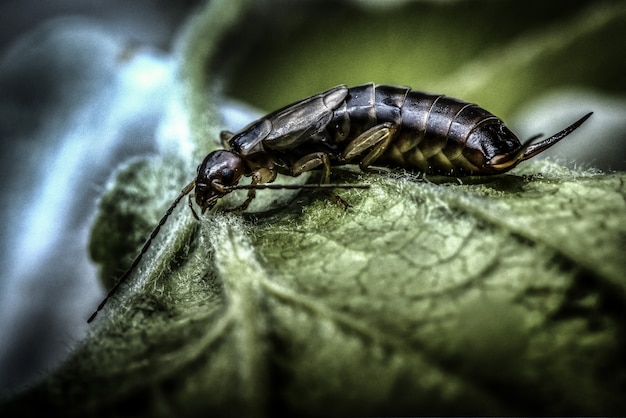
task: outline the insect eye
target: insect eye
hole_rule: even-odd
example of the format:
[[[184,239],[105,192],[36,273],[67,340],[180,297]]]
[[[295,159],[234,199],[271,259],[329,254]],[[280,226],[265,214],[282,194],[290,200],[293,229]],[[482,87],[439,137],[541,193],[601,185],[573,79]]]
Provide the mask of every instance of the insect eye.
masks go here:
[[[230,185],[232,183],[234,176],[234,172],[231,168],[226,168],[221,171],[223,185],[224,184]]]

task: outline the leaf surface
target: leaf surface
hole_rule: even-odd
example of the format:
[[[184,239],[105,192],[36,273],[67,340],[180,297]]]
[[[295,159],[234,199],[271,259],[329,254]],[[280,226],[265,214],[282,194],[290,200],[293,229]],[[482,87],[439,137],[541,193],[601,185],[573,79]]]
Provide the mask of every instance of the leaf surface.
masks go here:
[[[184,207],[178,209],[161,232],[130,281],[99,316],[94,331],[63,366],[33,388],[0,406],[0,414],[63,410],[64,416],[195,416],[199,414],[265,416],[472,414],[621,414],[625,413],[626,365],[624,361],[626,294],[626,214],[624,173],[604,174],[567,169],[546,161],[526,164],[511,174],[487,178],[454,179],[418,177],[403,173],[364,174],[353,170],[334,170],[333,181],[372,184],[371,189],[339,192],[352,206],[344,212],[322,192],[279,195],[271,191],[262,192],[252,212],[237,216],[221,209],[241,201],[242,195],[233,196],[218,210],[196,223]],[[103,200],[92,238],[92,251],[109,277],[124,268],[140,243],[167,207],[178,188],[187,183],[190,162],[147,160],[124,167]],[[233,2],[226,16],[202,14],[190,31],[194,41],[213,36],[207,44],[190,42],[183,51],[185,91],[197,155],[209,149],[219,129],[212,101],[207,94],[206,61],[215,60],[216,31],[227,31],[243,2]],[[491,66],[498,69],[502,62],[494,58]]]
[[[340,181],[370,182],[372,189],[340,192],[353,206],[346,211],[329,201],[324,193],[302,193],[286,206],[242,216],[219,211],[207,217],[185,238],[164,238],[157,256],[146,261],[147,279],[129,288],[113,307],[104,311],[94,335],[66,366],[29,396],[57,405],[70,404],[72,415],[127,413],[132,403],[141,415],[192,416],[200,410],[231,415],[298,415],[491,413],[496,414],[527,414],[616,413],[623,410],[624,273],[624,176],[572,172],[548,163],[536,163],[527,169],[542,176],[507,175],[458,183],[436,178],[426,181],[408,175],[335,172]],[[159,164],[136,166],[143,178],[167,174]]]

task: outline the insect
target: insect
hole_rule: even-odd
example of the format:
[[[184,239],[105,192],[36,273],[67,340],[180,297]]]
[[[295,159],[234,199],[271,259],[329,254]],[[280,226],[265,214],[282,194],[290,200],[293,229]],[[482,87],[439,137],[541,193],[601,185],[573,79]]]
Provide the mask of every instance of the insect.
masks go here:
[[[245,210],[256,195],[256,190],[268,188],[364,188],[368,185],[338,185],[329,183],[331,167],[348,164],[357,164],[366,172],[372,165],[403,168],[421,172],[454,176],[499,174],[507,171],[547,149],[571,133],[586,121],[592,113],[587,114],[563,130],[540,142],[532,143],[542,135],[537,135],[522,143],[496,116],[474,104],[444,96],[415,91],[410,88],[370,83],[350,88],[341,85],[282,108],[252,123],[238,133],[222,132],[221,138],[224,149],[211,152],[199,166],[196,178],[185,187],[173,202],[152,233],[133,262],[88,320],[92,321],[133,270],[181,199],[188,195],[188,204],[195,218],[199,218],[193,207],[192,196],[203,214],[216,205],[220,198],[236,189],[248,189],[247,198],[236,210]],[[279,174],[295,176],[314,169],[322,169],[320,185],[306,185],[284,186],[271,184]],[[237,185],[243,177],[251,177],[250,185]]]

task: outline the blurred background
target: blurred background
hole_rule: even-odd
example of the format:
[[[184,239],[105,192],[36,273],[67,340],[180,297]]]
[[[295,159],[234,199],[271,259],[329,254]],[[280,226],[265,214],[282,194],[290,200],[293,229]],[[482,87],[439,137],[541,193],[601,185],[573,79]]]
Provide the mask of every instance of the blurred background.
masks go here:
[[[0,396],[5,395],[49,371],[70,353],[88,329],[85,321],[104,294],[88,252],[89,229],[100,197],[116,166],[136,156],[175,154],[188,138],[186,115],[177,92],[180,55],[177,46],[183,25],[203,2],[68,0],[45,2],[4,0],[0,5],[0,179],[3,190],[0,223]],[[253,117],[231,100],[268,111],[339,84],[353,85],[368,82],[398,84],[473,101],[504,119],[522,139],[537,133],[553,134],[591,110],[595,114],[584,127],[549,152],[550,156],[571,167],[609,171],[626,169],[626,1],[503,1],[499,0],[449,1],[290,1],[258,0],[239,16],[237,26],[226,35],[218,54],[209,61],[214,84],[223,95],[224,128],[238,129]]]
[[[89,227],[97,206],[97,199],[118,164],[134,156],[156,154],[163,150],[158,140],[169,135],[160,133],[172,98],[173,81],[172,39],[196,2],[69,0],[51,2],[25,1],[3,1],[0,5],[0,179],[2,191],[0,226],[0,396],[7,394],[47,372],[67,355],[87,330],[86,318],[104,294],[88,254]]]

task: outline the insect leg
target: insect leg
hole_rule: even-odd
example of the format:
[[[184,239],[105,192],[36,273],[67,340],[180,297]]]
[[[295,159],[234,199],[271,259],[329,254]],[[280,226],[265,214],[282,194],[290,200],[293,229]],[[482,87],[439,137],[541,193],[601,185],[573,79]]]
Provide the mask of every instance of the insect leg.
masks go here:
[[[390,123],[384,123],[375,126],[362,133],[347,145],[343,153],[343,157],[348,161],[362,154],[371,148],[371,151],[360,161],[359,166],[365,172],[367,168],[370,165],[383,154],[391,142],[397,129],[397,125]]]
[[[312,170],[323,164],[322,175],[320,182],[322,184],[327,184],[330,180],[330,169],[331,165],[330,160],[327,154],[322,152],[317,152],[306,155],[298,160],[292,167],[292,175],[296,176],[304,172]]]
[[[252,176],[251,185],[256,185],[262,183],[270,183],[274,181],[277,175],[276,170],[272,168],[262,167],[252,172]],[[246,210],[249,205],[256,196],[256,189],[252,188],[247,190],[248,191],[246,200],[240,205],[232,209],[232,211],[239,212]]]
[[[309,154],[303,157],[294,164],[292,168],[292,175],[297,176],[303,172],[312,170],[322,165],[322,175],[320,180],[320,184],[329,184],[331,171],[331,163],[327,153],[320,152]],[[334,202],[345,210],[352,206],[342,198],[336,194],[331,192],[331,198]]]

